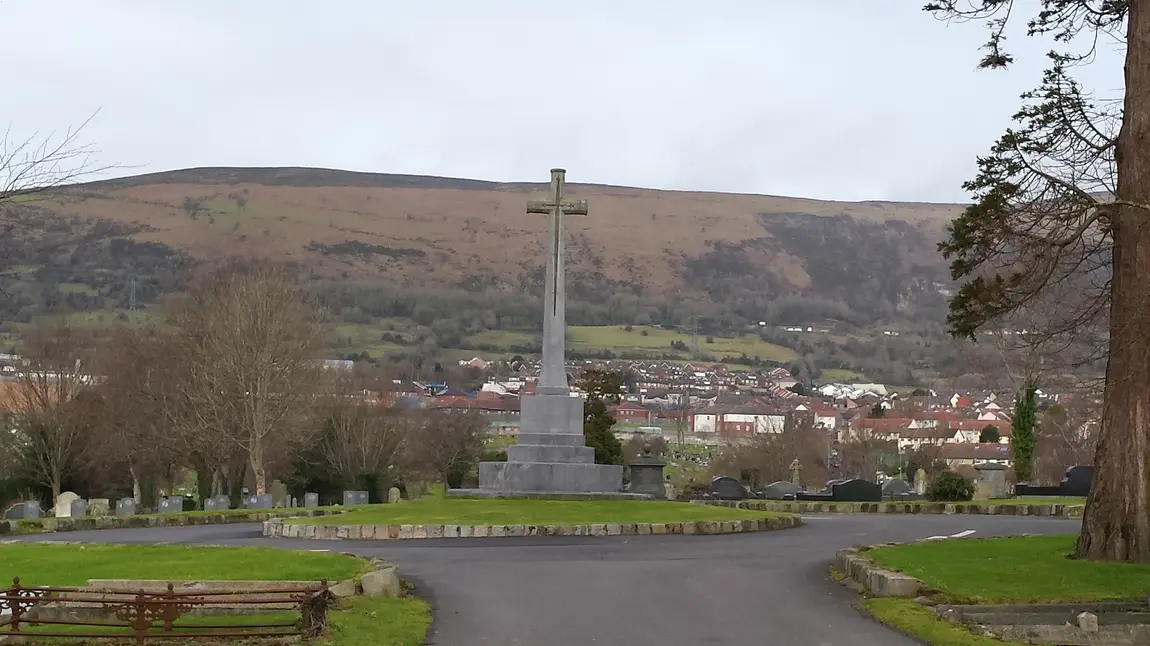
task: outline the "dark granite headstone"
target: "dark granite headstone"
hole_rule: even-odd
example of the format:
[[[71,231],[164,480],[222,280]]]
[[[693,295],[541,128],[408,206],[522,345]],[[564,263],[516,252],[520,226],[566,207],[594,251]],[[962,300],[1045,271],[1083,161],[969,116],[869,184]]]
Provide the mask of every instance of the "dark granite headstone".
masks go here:
[[[1071,467],[1066,470],[1064,479],[1061,483],[1062,495],[1084,497],[1088,496],[1091,486],[1094,467],[1089,465],[1080,465]]]
[[[115,514],[118,517],[123,517],[134,516],[136,513],[136,504],[134,499],[129,497],[119,499],[116,503]]]
[[[304,507],[319,507],[319,497],[318,493],[307,492],[309,493],[305,493],[304,500]]]
[[[711,479],[709,486],[709,492],[714,497],[723,500],[745,500],[748,496],[748,491],[740,481],[730,476],[717,476]]]
[[[183,511],[184,496],[169,496],[160,502],[158,512],[159,514],[182,513]]]
[[[908,495],[914,492],[914,486],[899,477],[886,481],[882,487],[882,496],[889,498],[893,498]]]
[[[83,499],[72,500],[70,504],[70,517],[77,518],[85,517],[88,513],[89,504],[87,500]]]
[[[15,504],[8,508],[4,513],[4,520],[15,520],[36,519],[41,517],[41,509],[39,501],[26,501],[24,502]]]
[[[220,495],[209,498],[204,501],[204,508],[208,511],[225,511],[230,509],[230,497],[225,495]]]
[[[786,500],[788,496],[792,498],[802,490],[802,487],[788,481],[777,481],[768,485],[763,489],[763,494],[767,499],[776,500]]]
[[[878,484],[860,479],[854,479],[832,485],[831,497],[836,502],[882,502],[882,489]]]
[[[245,496],[243,500],[245,508],[252,509],[269,509],[273,507],[273,497],[269,494],[265,494],[261,495],[251,495]]]
[[[369,496],[367,491],[343,491],[343,503],[346,506],[361,505],[367,505],[369,501]]]

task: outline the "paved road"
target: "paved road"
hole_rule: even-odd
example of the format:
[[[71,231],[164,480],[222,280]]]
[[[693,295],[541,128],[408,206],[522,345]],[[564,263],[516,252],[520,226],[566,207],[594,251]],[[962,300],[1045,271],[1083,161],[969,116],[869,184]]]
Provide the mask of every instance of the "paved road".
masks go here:
[[[877,624],[852,608],[853,595],[826,575],[836,550],[846,546],[947,536],[974,530],[973,537],[1035,533],[1072,533],[1078,530],[1078,521],[1020,517],[843,515],[806,517],[806,526],[791,530],[727,536],[663,536],[584,538],[461,539],[394,542],[270,540],[262,538],[258,524],[77,532],[19,539],[122,543],[261,544],[307,549],[335,549],[391,559],[435,606],[437,618],[429,642],[437,646],[516,646],[659,645],[911,646],[916,643]]]

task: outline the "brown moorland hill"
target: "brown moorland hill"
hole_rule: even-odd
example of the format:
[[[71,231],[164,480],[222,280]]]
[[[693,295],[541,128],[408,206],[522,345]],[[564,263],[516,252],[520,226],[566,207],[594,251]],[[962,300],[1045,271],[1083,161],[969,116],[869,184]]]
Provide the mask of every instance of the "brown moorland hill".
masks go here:
[[[379,280],[408,285],[534,291],[542,267],[545,221],[524,212],[524,202],[547,191],[545,183],[509,183],[301,168],[202,168],[144,175],[89,184],[69,190],[69,197],[40,204],[60,215],[107,220],[138,228],[132,239],[168,245],[197,259],[241,256],[295,261],[333,278]],[[962,209],[957,205],[878,202],[838,202],[771,196],[658,190],[572,183],[568,192],[591,203],[589,217],[569,219],[569,246],[573,296],[587,298],[611,290],[627,289],[637,294],[688,292],[719,301],[744,290],[758,290],[776,298],[796,294],[844,301],[864,283],[871,298],[893,302],[929,281],[945,281],[944,265],[935,248],[945,224]]]

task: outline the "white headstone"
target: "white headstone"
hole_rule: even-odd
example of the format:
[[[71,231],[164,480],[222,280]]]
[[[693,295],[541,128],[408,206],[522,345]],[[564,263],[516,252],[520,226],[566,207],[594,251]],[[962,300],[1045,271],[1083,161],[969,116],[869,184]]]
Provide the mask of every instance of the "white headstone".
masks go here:
[[[67,491],[60,494],[57,499],[54,510],[55,517],[60,518],[66,518],[71,517],[72,502],[81,498],[76,492]]]

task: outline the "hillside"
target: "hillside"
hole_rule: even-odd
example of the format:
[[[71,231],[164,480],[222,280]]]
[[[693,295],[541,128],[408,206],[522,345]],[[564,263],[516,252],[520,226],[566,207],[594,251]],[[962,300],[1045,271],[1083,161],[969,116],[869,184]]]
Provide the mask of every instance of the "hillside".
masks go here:
[[[524,203],[545,193],[545,183],[502,184],[483,181],[296,168],[203,168],[145,175],[83,185],[36,202],[11,205],[33,227],[4,245],[7,275],[55,285],[47,302],[30,292],[28,302],[7,302],[4,313],[9,320],[26,321],[34,308],[104,309],[123,306],[134,276],[137,300],[145,305],[178,283],[178,267],[235,255],[292,262],[307,270],[340,320],[361,325],[397,318],[434,328],[439,346],[491,329],[530,330],[538,325],[532,302],[541,291],[546,221],[524,213]],[[572,325],[643,324],[694,328],[704,334],[737,334],[761,320],[776,325],[830,324],[855,330],[883,326],[935,327],[945,307],[939,289],[948,283],[944,264],[935,248],[946,223],[960,212],[961,206],[878,202],[847,203],[783,197],[656,190],[574,183],[567,186],[572,196],[589,200],[590,216],[569,219],[569,286]]]

